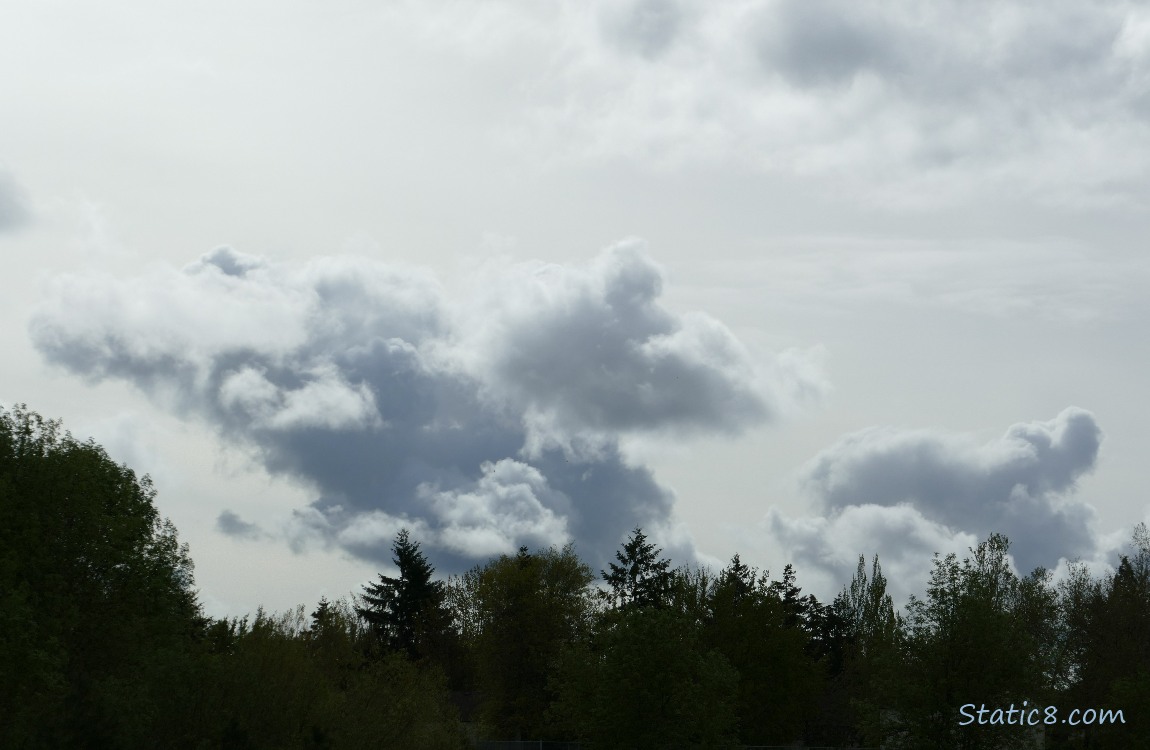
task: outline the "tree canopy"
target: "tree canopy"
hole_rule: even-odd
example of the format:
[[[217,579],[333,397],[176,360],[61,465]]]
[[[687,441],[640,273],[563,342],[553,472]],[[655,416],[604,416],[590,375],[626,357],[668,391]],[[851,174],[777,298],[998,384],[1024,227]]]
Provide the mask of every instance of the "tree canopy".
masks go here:
[[[381,575],[356,598],[321,598],[314,607],[220,619],[205,618],[198,603],[189,551],[156,507],[152,482],[115,463],[94,441],[77,441],[56,423],[21,407],[0,411],[0,746],[19,748],[357,748],[361,747],[464,748],[486,739],[590,742],[597,748],[667,748],[770,744],[907,748],[1031,747],[1038,738],[1033,728],[999,723],[962,725],[963,706],[1056,708],[1121,711],[1119,724],[1042,725],[1045,748],[1150,748],[1150,532],[1141,524],[1112,570],[1099,576],[1077,562],[1055,586],[1049,571],[1015,572],[1008,538],[994,533],[964,555],[935,555],[925,592],[897,611],[879,560],[860,557],[853,577],[830,604],[802,592],[797,569],[786,564],[777,580],[734,557],[721,571],[671,563],[640,528],[633,529],[597,582],[572,545],[503,554],[444,581],[418,542],[404,529],[392,543],[395,575]]]

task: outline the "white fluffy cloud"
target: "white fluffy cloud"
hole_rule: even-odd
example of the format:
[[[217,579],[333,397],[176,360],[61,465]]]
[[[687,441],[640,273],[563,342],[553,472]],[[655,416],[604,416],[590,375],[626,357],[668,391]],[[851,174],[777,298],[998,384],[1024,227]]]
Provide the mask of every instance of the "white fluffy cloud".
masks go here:
[[[298,511],[291,535],[298,545],[315,538],[367,557],[383,557],[396,528],[407,525],[445,558],[460,563],[520,546],[557,543],[573,538],[592,556],[604,556],[633,525],[672,528],[672,495],[645,469],[622,460],[617,441],[629,435],[739,431],[767,421],[785,406],[797,383],[816,393],[823,383],[809,363],[786,358],[766,369],[753,361],[725,325],[701,313],[678,315],[659,304],[663,273],[634,242],[608,249],[587,266],[504,265],[489,268],[464,290],[449,294],[426,272],[355,258],[319,258],[303,264],[280,264],[222,248],[179,270],[162,267],[126,280],[98,274],[58,277],[28,326],[34,343],[46,359],[88,379],[120,378],[135,384],[162,402],[210,421],[226,439],[254,447],[268,470],[301,480],[320,494],[311,507]],[[219,518],[218,529],[247,538],[263,532],[234,513]]]
[[[564,516],[570,507],[570,499],[549,487],[545,476],[537,469],[525,463],[511,459],[503,459],[495,463],[487,462],[480,466],[484,476],[467,486],[443,491],[433,486],[423,485],[416,489],[440,522],[439,545],[467,557],[480,558],[513,553],[518,545],[540,546],[561,545],[570,538]]]

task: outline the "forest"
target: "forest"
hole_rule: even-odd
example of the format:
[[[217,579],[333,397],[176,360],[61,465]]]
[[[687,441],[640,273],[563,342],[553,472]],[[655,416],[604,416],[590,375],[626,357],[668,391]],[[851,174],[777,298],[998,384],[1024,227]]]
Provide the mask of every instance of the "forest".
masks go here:
[[[113,460],[94,441],[79,442],[55,422],[20,406],[0,411],[0,748],[466,748],[497,740],[531,740],[573,748],[734,748],[752,746],[907,748],[1150,748],[1150,534],[1142,524],[1108,574],[1095,575],[1078,563],[1058,582],[1042,568],[1019,576],[1010,565],[1008,538],[992,534],[964,557],[935,555],[925,591],[896,610],[879,559],[859,557],[857,571],[830,602],[804,593],[790,564],[774,577],[733,557],[722,570],[673,565],[640,529],[633,529],[605,569],[592,568],[572,545],[504,554],[457,576],[439,576],[415,538],[401,531],[392,544],[394,575],[381,574],[357,596],[224,620],[206,616],[197,598],[190,552],[156,508],[152,482]],[[1105,712],[1112,721],[1065,721],[1074,712]]]

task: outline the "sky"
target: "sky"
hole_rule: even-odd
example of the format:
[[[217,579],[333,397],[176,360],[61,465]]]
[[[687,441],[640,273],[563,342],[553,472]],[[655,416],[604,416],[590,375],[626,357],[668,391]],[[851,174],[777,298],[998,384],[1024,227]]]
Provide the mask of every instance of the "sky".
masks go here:
[[[791,562],[805,591],[830,600],[850,577],[860,555],[878,555],[898,602],[923,589],[933,553],[965,552],[994,531],[1008,534],[1019,572],[1081,560],[1101,571],[1150,515],[1141,458],[1150,452],[1147,322],[1150,309],[1150,7],[1134,2],[748,0],[197,2],[16,2],[0,31],[0,407],[23,402],[156,482],[157,504],[190,546],[204,606],[216,617],[346,595],[391,567],[391,540],[406,527],[444,575],[500,554],[569,542],[598,571],[637,525],[676,562],[720,566],[734,555],[777,576]]]

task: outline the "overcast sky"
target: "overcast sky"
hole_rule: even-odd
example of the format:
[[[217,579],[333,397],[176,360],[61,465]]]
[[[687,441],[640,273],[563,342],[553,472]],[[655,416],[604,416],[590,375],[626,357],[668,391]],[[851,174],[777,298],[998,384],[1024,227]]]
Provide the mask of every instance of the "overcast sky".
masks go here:
[[[1134,2],[736,0],[149,3],[16,2],[0,27],[0,406],[24,402],[156,481],[159,506],[189,543],[210,614],[236,614],[344,595],[390,567],[390,540],[406,525],[443,572],[456,572],[499,553],[571,541],[596,570],[637,524],[679,562],[721,564],[734,554],[777,575],[791,561],[805,590],[830,599],[849,577],[859,554],[878,554],[899,601],[924,583],[932,552],[962,552],[996,530],[1010,535],[1018,569],[1112,559],[1137,522],[1150,520],[1143,460],[1150,450],[1147,325],[1150,313],[1150,8]]]

